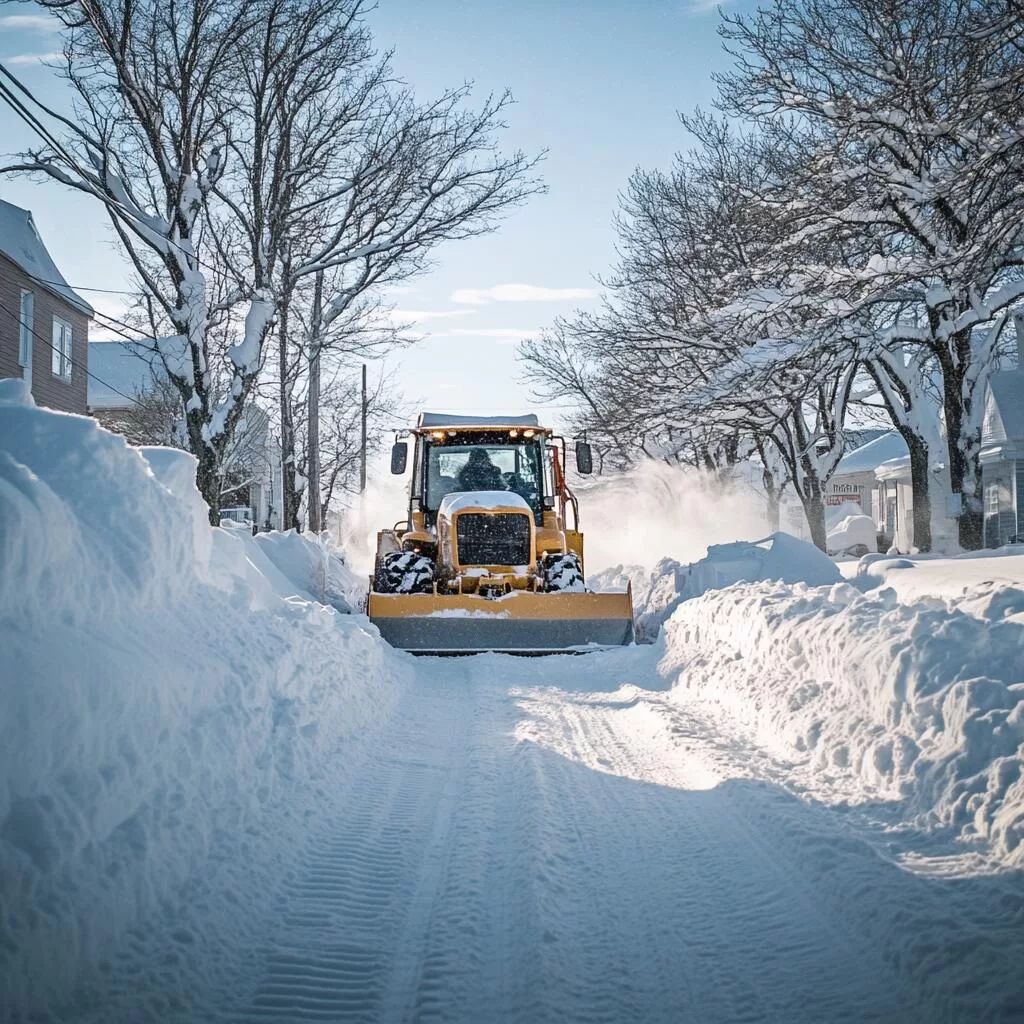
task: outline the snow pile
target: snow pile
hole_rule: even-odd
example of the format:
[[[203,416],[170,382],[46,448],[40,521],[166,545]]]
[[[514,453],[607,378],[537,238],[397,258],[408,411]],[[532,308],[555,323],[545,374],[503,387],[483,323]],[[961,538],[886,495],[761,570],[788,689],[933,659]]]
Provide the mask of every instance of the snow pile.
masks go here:
[[[633,585],[633,598],[638,640],[653,641],[664,623],[682,602],[742,581],[776,580],[787,583],[804,583],[814,586],[830,585],[842,579],[834,563],[813,545],[780,531],[756,542],[739,541],[710,546],[705,557],[697,562],[685,564],[664,557],[650,574],[635,566],[619,566],[595,575],[589,582],[593,590],[623,590],[627,581]]]
[[[660,671],[673,681],[678,695],[689,694],[717,705],[725,715],[754,732],[758,741],[784,757],[804,759],[817,773],[846,774],[862,783],[865,797],[899,798],[922,823],[949,827],[962,837],[988,839],[997,855],[1018,866],[1024,863],[1024,622],[1013,618],[981,619],[935,599],[901,604],[892,590],[863,594],[847,583],[820,589],[763,582],[710,592],[681,604],[664,628]]]
[[[408,663],[385,647],[364,621],[312,602],[280,599],[282,590],[296,591],[285,575],[299,563],[297,539],[277,538],[260,544],[240,531],[212,530],[191,481],[195,466],[185,453],[147,450],[145,458],[89,419],[37,409],[20,381],[0,381],[0,778],[0,1002],[12,1016],[66,1009],[132,928],[157,935],[184,907],[209,905],[232,891],[231,873],[268,871],[296,855],[280,838],[289,822],[310,812],[321,780],[345,772],[345,750],[362,742],[366,729],[396,697]],[[246,905],[218,918],[240,928],[260,908]]]
[[[351,612],[362,608],[367,582],[348,568],[343,553],[332,545],[326,532],[319,535],[301,534],[293,530],[284,533],[272,532],[250,535],[253,544],[292,584],[298,594],[332,606],[342,612]]]

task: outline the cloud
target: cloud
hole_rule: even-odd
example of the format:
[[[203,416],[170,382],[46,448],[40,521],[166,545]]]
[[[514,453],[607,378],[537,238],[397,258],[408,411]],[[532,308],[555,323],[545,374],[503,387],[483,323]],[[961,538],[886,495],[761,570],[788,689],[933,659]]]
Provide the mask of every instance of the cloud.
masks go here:
[[[474,311],[470,309],[438,310],[425,310],[396,308],[383,311],[379,314],[379,322],[381,326],[399,330],[415,332],[424,330],[427,323],[431,321],[471,315]]]
[[[4,62],[11,65],[29,65],[63,59],[63,53],[59,52],[50,52],[38,54],[20,54],[5,58],[3,58]]]
[[[540,334],[539,329],[511,328],[454,328],[444,332],[445,336],[473,337],[495,339],[499,344],[506,345],[516,344],[522,341],[537,338]]]
[[[60,26],[54,18],[44,15],[6,15],[0,17],[0,28],[16,30],[28,30],[48,32],[56,32]]]
[[[721,6],[727,6],[733,0],[690,0],[685,6],[686,11],[691,14],[702,14],[714,11]]]
[[[590,299],[596,297],[597,292],[590,288],[552,288],[520,283],[508,283],[482,289],[458,289],[452,293],[451,300],[458,303],[476,305],[492,302],[552,302]]]
[[[390,318],[397,322],[419,322],[468,315],[473,311],[460,309],[452,310],[410,310],[398,308],[389,313]]]

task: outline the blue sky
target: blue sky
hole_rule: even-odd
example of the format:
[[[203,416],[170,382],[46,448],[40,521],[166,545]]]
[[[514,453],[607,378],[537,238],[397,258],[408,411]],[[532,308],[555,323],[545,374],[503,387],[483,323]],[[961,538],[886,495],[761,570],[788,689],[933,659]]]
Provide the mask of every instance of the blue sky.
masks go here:
[[[486,0],[382,0],[368,18],[380,49],[394,48],[394,68],[424,98],[471,80],[477,97],[509,88],[515,99],[503,145],[531,152],[549,150],[540,171],[550,191],[512,213],[494,236],[449,244],[437,252],[435,270],[390,298],[419,318],[423,341],[393,358],[403,391],[428,406],[459,412],[512,411],[533,407],[515,359],[517,341],[576,308],[595,304],[598,288],[594,276],[605,273],[614,261],[613,217],[617,197],[635,166],[666,166],[687,141],[675,112],[709,104],[714,92],[711,74],[729,65],[715,30],[719,18],[714,4],[684,0],[522,0],[506,5]],[[104,214],[92,202],[49,183],[0,179],[0,197],[32,210],[44,240],[67,279],[75,285],[124,288],[128,275],[111,242]],[[30,4],[0,7],[0,59],[30,87],[59,102],[61,86],[36,57],[59,50],[59,39]],[[7,153],[31,142],[30,135],[6,108],[0,108],[0,137]],[[119,298],[90,292],[86,297],[102,311],[117,313]]]

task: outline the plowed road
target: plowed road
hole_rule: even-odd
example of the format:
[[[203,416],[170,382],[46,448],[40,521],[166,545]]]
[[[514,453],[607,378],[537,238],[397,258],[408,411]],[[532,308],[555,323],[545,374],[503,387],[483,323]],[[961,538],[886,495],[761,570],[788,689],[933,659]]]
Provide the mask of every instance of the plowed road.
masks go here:
[[[1024,1020],[1024,973],[1018,960],[1021,920],[996,876],[964,879],[941,853],[919,857],[916,871],[905,856],[914,838],[894,836],[870,807],[843,811],[802,797],[784,768],[738,745],[725,727],[632,676],[651,661],[644,651],[575,658],[515,659],[495,656],[417,661],[417,680],[348,765],[305,835],[295,837],[297,856],[274,892],[274,914],[264,933],[242,936],[231,952],[232,990],[209,996],[206,1019],[245,1022],[362,1021],[541,1022],[911,1022]]]

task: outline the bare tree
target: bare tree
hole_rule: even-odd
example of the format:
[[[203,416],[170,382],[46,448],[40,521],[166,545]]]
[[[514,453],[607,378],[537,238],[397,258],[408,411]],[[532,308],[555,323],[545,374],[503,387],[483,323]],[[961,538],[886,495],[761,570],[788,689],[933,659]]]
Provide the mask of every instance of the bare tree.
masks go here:
[[[1024,73],[1018,25],[1011,19],[1004,32],[988,31],[999,4],[979,4],[971,0],[779,0],[753,16],[727,15],[723,32],[737,58],[738,70],[721,78],[724,108],[765,125],[798,123],[822,140],[805,172],[820,183],[815,204],[793,212],[804,239],[810,232],[842,233],[859,243],[860,259],[830,267],[830,287],[846,289],[853,316],[862,317],[874,306],[905,308],[912,301],[920,315],[891,321],[879,338],[882,351],[903,352],[919,346],[940,369],[946,454],[953,490],[964,497],[959,540],[967,549],[981,544],[979,449],[984,386],[997,364],[1001,327],[1006,311],[1024,297],[1020,242],[1024,192],[1019,166],[1024,114]]]
[[[202,0],[186,5],[162,4],[149,0],[80,0],[40,0],[66,27],[64,74],[76,93],[75,117],[68,118],[46,111],[61,124],[66,137],[30,154],[9,170],[39,171],[102,202],[149,299],[154,339],[173,334],[185,339],[185,352],[153,342],[166,372],[182,396],[189,447],[198,458],[197,482],[216,522],[219,499],[219,464],[259,369],[260,350],[275,310],[271,295],[255,280],[241,281],[229,297],[212,297],[205,267],[204,216],[226,168],[226,148],[237,120],[235,86],[243,64],[243,43],[259,17],[258,5],[240,0],[223,4]],[[215,397],[217,369],[211,365],[207,329],[237,307],[243,310],[245,330],[242,340],[228,349],[226,371],[229,379],[219,402]]]
[[[342,496],[358,492],[361,457],[361,376],[350,367],[340,366],[332,378],[326,378],[323,392],[320,446],[321,471],[318,478],[310,478],[310,488],[319,482],[321,513],[321,527],[335,511]],[[370,382],[367,393],[367,456],[372,458],[381,452],[397,425],[407,423],[409,410],[391,375],[380,371]]]
[[[487,100],[477,112],[466,108],[466,89],[452,90],[433,103],[421,104],[393,80],[386,60],[376,60],[361,16],[364,0],[232,0],[166,4],[153,0],[36,0],[62,20],[66,30],[64,71],[78,100],[73,119],[48,111],[66,133],[5,170],[40,172],[102,201],[145,292],[151,333],[185,338],[185,359],[155,343],[168,376],[184,403],[189,447],[198,457],[197,483],[217,521],[221,461],[265,360],[265,343],[277,320],[280,344],[288,346],[291,299],[301,279],[324,270],[329,287],[318,337],[370,287],[422,270],[432,245],[492,229],[500,214],[540,188],[532,173],[536,160],[517,153],[503,157],[493,144],[507,97]],[[294,467],[293,440],[281,398],[284,465]]]

